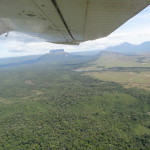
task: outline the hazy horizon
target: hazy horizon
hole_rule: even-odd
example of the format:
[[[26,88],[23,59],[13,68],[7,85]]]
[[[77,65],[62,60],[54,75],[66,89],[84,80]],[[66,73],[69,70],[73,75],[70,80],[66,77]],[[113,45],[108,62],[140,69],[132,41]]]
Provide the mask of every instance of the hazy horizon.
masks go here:
[[[35,55],[48,53],[51,49],[65,49],[66,52],[79,52],[90,51],[94,50],[103,49],[117,45],[118,45],[125,42],[129,42],[129,43],[138,45],[144,42],[149,41],[150,41],[150,6],[146,8],[134,17],[132,18],[112,33],[109,36],[91,41],[84,42],[77,46],[62,45],[45,42],[45,40],[30,36],[22,33],[16,32],[10,32],[8,36],[9,37],[5,37],[6,34],[0,36],[0,51],[1,53],[0,58],[15,57],[22,56]]]

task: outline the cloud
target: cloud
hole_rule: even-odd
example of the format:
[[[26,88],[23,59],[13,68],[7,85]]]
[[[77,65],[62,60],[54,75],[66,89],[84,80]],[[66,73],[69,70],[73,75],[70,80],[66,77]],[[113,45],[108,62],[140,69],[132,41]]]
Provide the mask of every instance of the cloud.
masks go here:
[[[22,53],[26,51],[22,50],[8,50],[8,52],[13,53]]]
[[[143,11],[128,21],[123,25],[107,37],[91,41],[84,42],[77,46],[62,45],[45,42],[45,40],[25,34],[24,34],[17,32],[10,32],[8,36],[9,37],[5,37],[6,34],[0,36],[0,57],[14,56],[18,56],[31,55],[48,53],[50,50],[54,49],[58,49],[62,48],[66,50],[67,52],[84,51],[94,50],[108,48],[106,47],[114,46],[120,44],[124,42],[128,42],[134,44],[139,44],[145,41],[149,41],[150,37],[150,6]]]

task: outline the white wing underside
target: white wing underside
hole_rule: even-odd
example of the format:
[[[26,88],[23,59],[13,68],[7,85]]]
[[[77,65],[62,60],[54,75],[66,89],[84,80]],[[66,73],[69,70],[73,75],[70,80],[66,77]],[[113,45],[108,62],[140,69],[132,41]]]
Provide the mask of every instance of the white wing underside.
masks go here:
[[[45,39],[50,42],[58,43],[71,44],[75,44],[84,41],[91,40],[107,36],[124,23],[146,7],[150,4],[150,0],[0,0],[0,34],[2,34],[11,31],[17,31],[25,33],[39,37]]]

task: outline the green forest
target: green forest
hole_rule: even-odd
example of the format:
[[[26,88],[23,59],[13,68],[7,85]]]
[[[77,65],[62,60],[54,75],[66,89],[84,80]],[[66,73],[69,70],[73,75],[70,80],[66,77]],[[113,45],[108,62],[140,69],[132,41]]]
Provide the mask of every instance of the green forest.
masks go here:
[[[80,72],[73,71],[77,65],[68,63],[66,64],[35,63],[24,65],[0,68],[0,150],[150,150],[150,94],[148,91],[136,88],[124,88],[121,84],[113,82],[104,81],[85,76]],[[77,64],[81,67],[85,66],[87,64]]]

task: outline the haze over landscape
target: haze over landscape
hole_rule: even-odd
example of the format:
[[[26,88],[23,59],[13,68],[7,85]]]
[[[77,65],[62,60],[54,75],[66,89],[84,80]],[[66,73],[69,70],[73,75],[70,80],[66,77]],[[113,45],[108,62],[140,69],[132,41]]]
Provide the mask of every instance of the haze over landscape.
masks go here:
[[[93,52],[71,53],[66,53],[63,49],[52,51],[49,53],[41,55],[0,59],[0,111],[1,115],[0,134],[1,138],[0,149],[5,150],[10,149],[14,150],[19,149],[50,149],[55,150],[84,149],[97,150],[110,149],[114,150],[123,149],[148,150],[150,146],[150,107],[149,103],[150,93],[150,56],[145,45],[149,45],[150,41],[136,47],[136,55],[131,54],[130,51],[124,51],[120,53],[113,51],[108,51],[98,52],[95,56]],[[117,50],[122,47],[132,48],[136,46],[127,43],[108,49]],[[145,52],[141,51],[141,47],[145,47]]]
[[[82,43],[78,46],[61,45],[49,43],[41,39],[17,32],[10,32],[8,36],[5,34],[0,37],[0,150],[149,150],[150,146],[150,6],[137,15],[107,37]]]

